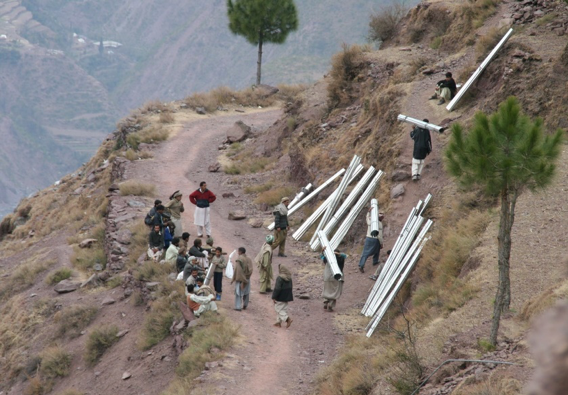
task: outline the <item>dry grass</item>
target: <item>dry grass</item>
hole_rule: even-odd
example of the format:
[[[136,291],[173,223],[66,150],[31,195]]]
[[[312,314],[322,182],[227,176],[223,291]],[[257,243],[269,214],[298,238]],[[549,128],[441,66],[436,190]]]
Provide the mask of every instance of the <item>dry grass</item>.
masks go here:
[[[41,360],[39,371],[43,379],[53,379],[59,377],[64,377],[68,375],[71,363],[72,357],[65,349],[60,346],[52,346],[41,352],[39,356]]]
[[[397,30],[400,22],[404,16],[408,13],[409,8],[402,2],[395,2],[387,6],[381,7],[381,10],[371,15],[369,23],[369,30],[368,37],[369,41],[383,42],[393,37]]]
[[[83,271],[87,271],[93,268],[95,264],[100,264],[104,267],[106,267],[107,257],[101,244],[95,244],[92,248],[81,248],[77,246],[74,246],[74,253],[71,257],[71,261],[74,267]]]
[[[168,388],[162,395],[180,395],[189,393],[193,393],[195,385],[194,379],[203,371],[206,362],[218,360],[223,357],[223,352],[215,352],[211,351],[215,348],[221,351],[225,350],[232,346],[239,335],[238,328],[232,324],[222,315],[209,314],[199,318],[199,325],[188,330],[187,335],[189,342],[189,346],[180,356],[178,360],[178,366],[176,370],[178,377]]]
[[[39,376],[37,376],[32,378],[28,380],[28,385],[24,391],[24,395],[43,395],[46,390],[44,384]]]
[[[173,114],[169,112],[162,112],[159,117],[158,122],[164,124],[170,124],[175,122],[175,118]]]
[[[156,113],[165,113],[163,112],[169,113],[171,110],[169,106],[159,100],[152,100],[147,102],[141,107],[140,107],[139,111],[141,114]]]
[[[254,185],[248,186],[244,188],[244,192],[247,194],[255,194],[267,191],[274,187],[272,182],[266,182],[268,183],[258,185]]]
[[[255,146],[247,146],[241,143],[232,143],[226,157],[230,158],[230,164],[223,166],[223,171],[227,174],[233,175],[244,174],[254,174],[264,170],[270,170],[276,163],[272,159],[254,154]]]
[[[74,338],[80,336],[82,331],[93,321],[98,311],[99,310],[95,307],[76,305],[65,308],[64,310],[57,312],[54,316],[54,321],[59,324],[57,332],[57,336],[61,338],[66,336],[70,338]]]
[[[57,262],[54,260],[47,260],[42,256],[32,256],[31,258],[21,263],[12,271],[12,275],[4,279],[0,284],[0,301],[3,301],[11,297],[15,294],[21,292],[35,284],[38,275]]]
[[[123,196],[133,195],[136,196],[144,196],[153,197],[156,193],[156,189],[155,185],[136,180],[128,180],[123,182],[119,185],[120,189],[120,194]]]
[[[148,236],[150,231],[149,227],[144,224],[143,220],[138,220],[128,229],[132,232],[132,236],[130,240],[129,250],[129,254],[126,263],[131,266],[135,264],[140,256],[146,253],[148,246]]]
[[[343,50],[332,57],[332,68],[329,74],[330,79],[327,90],[328,92],[328,104],[331,109],[341,104],[352,100],[350,89],[353,82],[362,70],[366,62],[364,53],[369,51],[369,48],[357,45],[351,45],[343,44]]]
[[[522,384],[518,380],[508,377],[497,377],[493,375],[490,378],[483,382],[463,387],[454,392],[455,395],[516,395],[521,393],[523,388]]]
[[[260,193],[254,202],[258,204],[266,204],[270,206],[274,206],[280,203],[282,197],[287,196],[293,195],[295,188],[288,186],[282,186],[284,187],[273,188]]]
[[[67,268],[61,268],[51,273],[47,276],[45,280],[46,284],[53,285],[57,284],[58,283],[63,280],[68,279],[72,276],[73,272],[71,269]]]
[[[550,308],[559,300],[568,298],[568,281],[564,281],[559,285],[557,284],[551,287],[544,292],[533,297],[525,302],[520,312],[519,317],[521,319],[529,322],[542,313]]]
[[[477,42],[475,48],[476,57],[478,62],[483,60],[495,46],[502,38],[504,34],[503,29],[499,29],[495,27],[493,27],[484,35],[480,37]]]
[[[61,392],[56,395],[85,395],[85,393],[74,389],[67,389],[62,392]]]
[[[145,150],[139,151],[135,151],[135,150],[131,148],[126,151],[124,155],[128,160],[132,161],[153,158],[153,154],[150,152]]]
[[[89,335],[86,344],[85,356],[84,357],[88,365],[93,366],[97,363],[104,353],[108,349],[120,339],[116,336],[119,328],[115,325],[109,325],[105,326],[101,326],[93,330]]]
[[[150,144],[159,142],[164,141],[169,137],[169,131],[160,124],[153,124],[151,123],[141,130],[137,132],[133,132],[129,134],[126,139],[128,146],[135,150],[138,150],[139,144],[144,143]]]

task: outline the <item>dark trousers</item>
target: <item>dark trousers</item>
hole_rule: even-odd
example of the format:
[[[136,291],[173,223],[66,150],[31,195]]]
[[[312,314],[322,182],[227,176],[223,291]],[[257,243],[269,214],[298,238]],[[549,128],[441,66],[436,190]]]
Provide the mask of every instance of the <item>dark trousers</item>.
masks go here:
[[[222,287],[223,273],[221,272],[214,272],[214,279],[213,277],[214,283],[214,288],[217,294],[221,294],[222,292]]]
[[[366,237],[363,252],[359,263],[359,267],[364,267],[365,263],[369,256],[373,255],[373,264],[378,264],[379,260],[380,247],[380,243],[378,239],[374,238]]]

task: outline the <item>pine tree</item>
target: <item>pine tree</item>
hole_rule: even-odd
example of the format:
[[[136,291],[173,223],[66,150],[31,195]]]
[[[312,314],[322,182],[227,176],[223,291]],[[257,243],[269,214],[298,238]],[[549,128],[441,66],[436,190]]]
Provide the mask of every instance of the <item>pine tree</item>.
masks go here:
[[[280,44],[284,43],[289,33],[298,29],[298,20],[296,8],[293,0],[227,0],[229,23],[229,29],[235,34],[244,36],[248,42],[254,45],[258,45],[257,76],[256,81],[257,86],[261,83],[261,73],[262,51],[263,43],[268,42]]]
[[[475,115],[474,122],[469,134],[465,135],[461,125],[455,124],[452,128],[452,135],[445,153],[447,171],[464,187],[480,186],[488,196],[500,196],[501,206],[498,239],[498,258],[499,278],[494,307],[492,328],[490,336],[490,343],[496,345],[501,313],[509,309],[511,298],[510,290],[509,263],[511,247],[511,232],[514,220],[516,202],[518,197],[525,189],[534,190],[542,189],[550,184],[555,173],[555,162],[559,155],[563,130],[558,130],[552,135],[544,135],[542,119],[538,118],[533,122],[522,113],[516,97],[510,97],[500,105],[498,111],[489,117],[480,111]]]

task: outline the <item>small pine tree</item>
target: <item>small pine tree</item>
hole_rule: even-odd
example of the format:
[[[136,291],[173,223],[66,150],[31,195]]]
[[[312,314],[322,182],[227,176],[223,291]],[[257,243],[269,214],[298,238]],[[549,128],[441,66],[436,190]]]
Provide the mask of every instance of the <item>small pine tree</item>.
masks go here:
[[[248,42],[254,45],[258,45],[257,73],[256,84],[259,85],[261,81],[262,46],[264,42],[270,42],[280,44],[284,43],[289,33],[298,29],[298,20],[296,8],[293,0],[227,0],[229,23],[229,28],[232,33],[244,36]]]
[[[498,240],[498,256],[499,280],[495,303],[490,341],[492,345],[496,345],[501,313],[509,308],[511,299],[510,290],[509,265],[511,246],[511,232],[514,220],[515,208],[518,196],[527,188],[531,190],[543,189],[550,184],[555,173],[555,162],[559,155],[563,131],[558,129],[553,135],[544,135],[542,119],[538,118],[533,122],[522,113],[516,97],[510,97],[500,105],[498,111],[489,117],[480,111],[475,115],[473,127],[466,136],[461,125],[455,124],[452,128],[452,135],[445,153],[447,171],[464,187],[481,186],[488,196],[500,196],[501,206]]]

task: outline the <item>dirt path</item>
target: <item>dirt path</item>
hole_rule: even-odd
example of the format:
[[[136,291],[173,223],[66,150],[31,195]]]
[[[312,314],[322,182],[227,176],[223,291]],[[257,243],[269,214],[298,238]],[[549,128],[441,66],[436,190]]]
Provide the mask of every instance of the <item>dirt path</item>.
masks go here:
[[[343,336],[334,326],[334,321],[321,307],[319,295],[321,285],[319,273],[309,284],[302,284],[298,274],[308,261],[315,263],[317,259],[314,254],[303,253],[304,246],[289,239],[288,258],[274,258],[273,268],[276,276],[278,263],[286,263],[293,271],[296,291],[301,288],[310,290],[310,300],[297,299],[291,304],[290,315],[295,320],[290,330],[273,328],[275,314],[270,296],[258,294],[258,272],[256,268],[252,280],[251,300],[248,310],[240,312],[234,311],[234,288],[226,278],[223,284],[223,300],[219,304],[221,311],[240,327],[243,340],[222,363],[222,367],[214,371],[208,371],[203,379],[203,385],[214,393],[249,394],[304,394],[308,391],[314,375],[325,362],[330,362]],[[281,117],[282,111],[273,109],[244,114],[212,117],[188,122],[182,130],[157,148],[154,152],[154,160],[138,161],[125,177],[151,181],[156,185],[159,197],[166,198],[175,190],[182,189],[186,211],[183,215],[183,229],[192,233],[191,240],[196,236],[196,229],[193,223],[193,207],[188,200],[187,195],[197,188],[201,180],[206,181],[210,190],[216,193],[219,198],[212,205],[212,231],[215,243],[229,253],[240,246],[247,248],[247,255],[253,258],[260,248],[268,231],[261,229],[253,229],[246,222],[228,221],[229,210],[242,208],[238,198],[244,194],[229,183],[232,177],[221,173],[208,173],[207,166],[215,162],[219,152],[216,147],[225,139],[225,132],[235,121],[240,120],[259,129],[264,129]],[[348,296],[344,305],[361,301],[361,295],[354,295],[352,302]],[[227,199],[222,197],[222,192],[232,192],[238,197]],[[353,283],[351,290],[356,290],[357,284]]]

